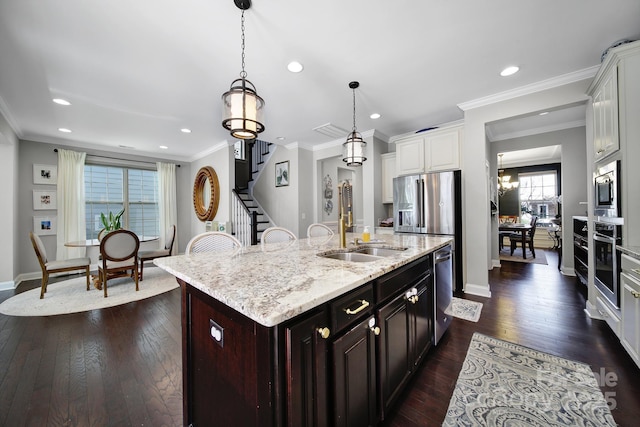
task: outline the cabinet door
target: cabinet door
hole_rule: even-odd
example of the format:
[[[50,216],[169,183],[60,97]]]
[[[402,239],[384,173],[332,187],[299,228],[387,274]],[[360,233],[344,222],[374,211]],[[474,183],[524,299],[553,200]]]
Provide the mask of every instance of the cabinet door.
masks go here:
[[[334,427],[362,427],[375,426],[377,422],[376,387],[376,373],[375,336],[369,325],[370,319],[366,319],[332,343],[334,402]]]
[[[622,293],[621,298],[621,313],[622,315],[621,340],[623,344],[636,363],[640,365],[640,283],[628,274],[622,273],[620,276],[620,284]]]
[[[600,160],[619,149],[618,121],[617,70],[615,66],[608,77],[604,79],[600,87],[595,93],[593,99],[594,129],[594,161]]]
[[[393,178],[395,177],[396,163],[396,157],[395,153],[387,153],[381,155],[382,163],[382,203],[393,203]]]
[[[460,164],[459,157],[459,148],[461,131],[459,128],[447,131],[440,132],[433,135],[427,135],[425,139],[425,153],[426,157],[425,162],[427,171],[434,171],[458,169]]]
[[[330,331],[325,329],[328,325],[328,317],[324,311],[304,319],[285,329],[286,348],[285,377],[287,388],[287,416],[286,425],[290,427],[306,426],[313,427],[328,426],[327,413],[327,380],[326,376],[327,346]]]
[[[412,328],[414,332],[415,340],[415,345],[413,359],[413,368],[417,367],[424,356],[431,346],[433,341],[434,295],[433,288],[433,276],[429,275],[419,283],[416,287],[417,292],[414,299],[411,301],[413,314],[412,321]]]
[[[380,377],[382,419],[386,418],[387,411],[393,404],[410,376],[413,367],[412,352],[412,341],[410,332],[412,320],[409,310],[408,298],[412,296],[411,291],[403,292],[398,297],[379,309],[377,315],[380,325],[379,349]]]
[[[396,172],[398,176],[410,174],[423,173],[425,172],[425,154],[424,137],[420,136],[413,139],[396,143]]]

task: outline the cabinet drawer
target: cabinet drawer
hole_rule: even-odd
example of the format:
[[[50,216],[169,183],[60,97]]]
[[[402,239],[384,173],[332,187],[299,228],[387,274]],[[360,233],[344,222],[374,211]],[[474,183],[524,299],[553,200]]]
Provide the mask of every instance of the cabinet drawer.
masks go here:
[[[406,287],[432,273],[432,264],[431,260],[432,255],[428,255],[413,262],[401,268],[382,276],[376,283],[376,301],[378,304],[393,296]]]
[[[332,321],[332,333],[335,334],[355,321],[371,313],[374,305],[373,290],[372,284],[368,284],[363,287],[349,293],[330,303],[330,309]]]
[[[620,335],[620,318],[613,313],[613,312],[600,297],[596,297],[596,308],[601,317],[605,320],[614,333],[619,337]]]
[[[640,280],[640,261],[625,254],[622,254],[621,259],[621,268],[624,272],[638,280]]]

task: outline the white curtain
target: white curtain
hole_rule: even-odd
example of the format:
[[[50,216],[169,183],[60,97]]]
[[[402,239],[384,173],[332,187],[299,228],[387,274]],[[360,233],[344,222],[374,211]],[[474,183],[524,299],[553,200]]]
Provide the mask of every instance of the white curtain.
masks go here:
[[[159,195],[158,199],[159,207],[160,248],[165,248],[165,236],[168,229],[171,225],[177,225],[177,212],[176,189],[176,164],[157,162],[158,189]],[[172,253],[174,255],[178,253],[178,238],[176,232]]]
[[[86,153],[58,149],[57,211],[58,219],[58,226],[56,259],[61,260],[85,256],[86,248],[82,247],[78,248],[65,247],[65,242],[86,240],[85,199],[84,174],[84,168]]]

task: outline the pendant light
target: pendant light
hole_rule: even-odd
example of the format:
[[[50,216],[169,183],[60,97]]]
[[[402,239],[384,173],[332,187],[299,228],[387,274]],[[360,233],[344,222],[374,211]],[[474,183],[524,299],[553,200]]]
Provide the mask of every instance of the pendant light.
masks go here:
[[[502,165],[502,161],[503,153],[498,153],[500,166],[498,173],[498,193],[501,198],[507,191],[519,188],[519,181],[510,182],[511,176],[509,175],[504,175],[504,170]]]
[[[245,70],[245,38],[244,11],[251,7],[251,0],[234,0],[235,5],[242,10],[241,20],[242,46],[242,70],[240,73],[240,78],[233,81],[231,85],[230,90],[222,95],[223,107],[223,115],[222,126],[229,131],[234,138],[243,139],[255,139],[259,133],[263,132],[265,128],[263,122],[264,100],[258,95],[254,85],[246,78],[247,74]]]
[[[359,132],[357,132],[356,123],[355,96],[355,89],[359,87],[359,82],[353,81],[349,83],[349,85],[353,92],[353,127],[351,132],[348,136],[346,141],[343,145],[343,161],[349,166],[361,166],[366,159],[364,151],[366,146],[366,143]]]

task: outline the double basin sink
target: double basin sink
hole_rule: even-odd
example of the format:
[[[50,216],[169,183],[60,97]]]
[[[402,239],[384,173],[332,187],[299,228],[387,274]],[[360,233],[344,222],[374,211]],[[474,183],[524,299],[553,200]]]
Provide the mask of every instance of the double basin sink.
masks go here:
[[[321,257],[346,261],[355,262],[372,262],[383,258],[397,255],[408,248],[392,247],[372,247],[367,246],[363,247],[358,247],[351,249],[334,250],[316,254]]]

